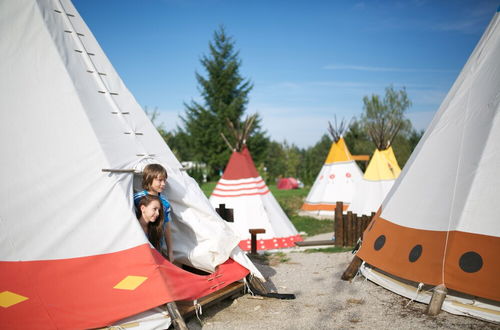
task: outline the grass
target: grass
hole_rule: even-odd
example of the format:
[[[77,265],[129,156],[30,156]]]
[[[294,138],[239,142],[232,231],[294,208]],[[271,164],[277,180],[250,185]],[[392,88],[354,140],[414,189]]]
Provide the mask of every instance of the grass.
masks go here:
[[[278,190],[275,185],[268,185],[269,188],[273,195],[277,200],[284,211],[294,225],[298,232],[305,232],[307,236],[312,236],[333,231],[333,220],[319,220],[312,217],[302,216],[298,215],[298,211],[302,205],[305,198],[309,192],[310,187],[300,188],[302,189],[286,190]],[[208,198],[215,188],[216,182],[208,182],[201,185],[201,189]]]

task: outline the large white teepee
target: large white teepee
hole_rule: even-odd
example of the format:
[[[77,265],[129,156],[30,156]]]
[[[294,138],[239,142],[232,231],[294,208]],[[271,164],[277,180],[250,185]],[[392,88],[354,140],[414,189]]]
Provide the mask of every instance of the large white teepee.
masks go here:
[[[498,281],[500,272],[500,202],[497,191],[500,183],[500,14],[497,12],[439,109],[430,125],[383,204],[380,212],[365,231],[362,246],[357,255],[367,263],[362,268],[363,274],[372,280],[400,294],[428,304],[430,297],[429,290],[434,286],[442,284],[448,288],[448,294],[443,306],[446,311],[500,322],[500,286]],[[419,283],[427,285],[420,292],[410,285]]]
[[[210,201],[215,208],[224,203],[227,208],[232,208],[234,213],[234,224],[240,236],[241,241],[239,245],[243,250],[250,250],[250,238],[249,229],[263,228],[267,232],[258,236],[257,250],[266,250],[291,247],[295,246],[294,242],[303,240],[276,200],[255,167],[253,160],[246,146],[243,146],[242,150],[233,152],[222,176],[210,197]]]
[[[209,293],[245,276],[249,270],[260,275],[238,247],[239,237],[229,224],[220,219],[195,182],[181,170],[181,166],[119,77],[85,24],[69,0],[17,0],[0,2],[0,55],[0,139],[2,146],[0,208],[0,329],[97,328],[173,300],[192,299]],[[176,260],[216,274],[204,277],[188,273],[166,261],[150,246],[135,216],[132,199],[133,171],[139,172],[146,163],[160,163],[166,168],[169,175],[166,193],[172,203],[174,252]]]
[[[301,209],[309,213],[319,215],[333,215],[335,210],[336,202],[341,201],[344,206],[344,211],[348,209],[355,193],[356,183],[362,180],[362,173],[355,161],[352,157],[346,145],[343,137],[339,137],[332,145],[326,160],[317,177]]]
[[[382,150],[376,149],[367,167],[362,180],[357,183],[356,190],[353,200],[349,208],[350,211],[359,215],[369,215],[373,212],[377,212],[385,197],[390,190],[401,171],[394,154],[392,147]]]

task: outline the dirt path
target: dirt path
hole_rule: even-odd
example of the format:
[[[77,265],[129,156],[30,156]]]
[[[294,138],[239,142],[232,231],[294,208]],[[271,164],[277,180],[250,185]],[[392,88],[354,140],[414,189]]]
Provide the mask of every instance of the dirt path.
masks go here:
[[[257,266],[268,280],[266,286],[281,293],[295,293],[296,300],[258,299],[246,295],[234,300],[227,300],[205,309],[201,317],[202,324],[195,318],[188,322],[189,329],[354,329],[417,329],[430,328],[453,329],[500,329],[497,325],[470,318],[442,312],[435,318],[424,315],[426,305],[408,300],[360,277],[357,278],[351,283],[340,280],[340,276],[352,258],[350,252],[338,253],[308,253],[297,251],[274,257],[276,264],[266,265],[256,261]]]

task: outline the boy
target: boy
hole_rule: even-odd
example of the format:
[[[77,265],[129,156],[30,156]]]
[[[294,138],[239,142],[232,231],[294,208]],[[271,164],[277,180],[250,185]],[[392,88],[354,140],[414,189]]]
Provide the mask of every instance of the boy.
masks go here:
[[[143,169],[142,186],[144,190],[134,194],[134,203],[137,208],[142,197],[149,194],[159,197],[162,203],[164,216],[163,228],[164,234],[162,241],[164,241],[163,246],[166,246],[168,254],[167,259],[171,262],[173,262],[173,252],[171,236],[170,221],[170,213],[171,209],[170,204],[166,198],[161,194],[164,190],[166,186],[166,181],[168,177],[167,173],[164,167],[158,164],[149,164]]]

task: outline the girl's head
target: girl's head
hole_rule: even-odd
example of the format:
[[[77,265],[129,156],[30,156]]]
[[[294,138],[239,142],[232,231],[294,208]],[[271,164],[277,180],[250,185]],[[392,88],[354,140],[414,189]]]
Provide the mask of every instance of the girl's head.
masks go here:
[[[168,177],[167,173],[164,167],[158,164],[149,164],[144,168],[143,172],[142,185],[144,189],[152,193],[160,193],[164,190],[166,185],[166,181]]]
[[[161,241],[163,234],[163,217],[164,219],[163,207],[160,199],[158,196],[150,195],[148,194],[141,198],[137,207],[137,218],[147,224],[147,236],[152,245],[160,252],[161,246]]]

